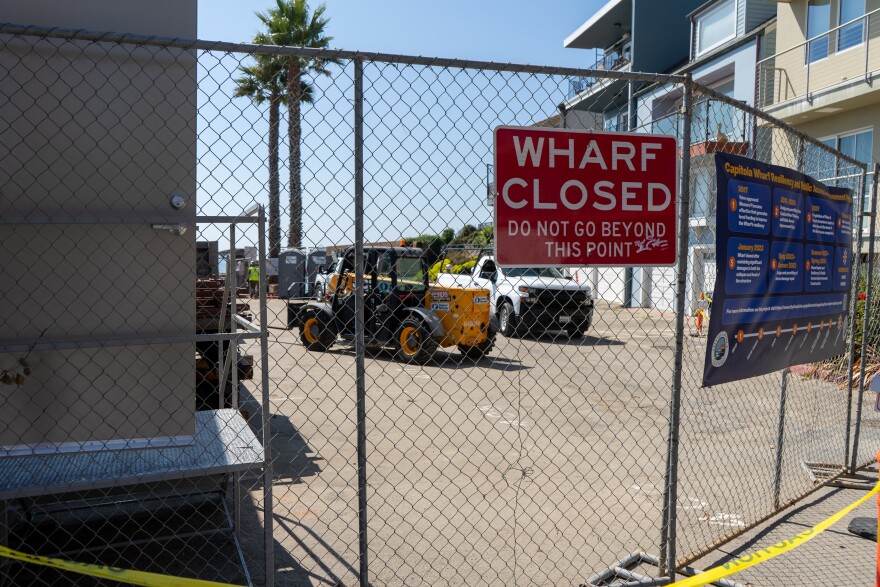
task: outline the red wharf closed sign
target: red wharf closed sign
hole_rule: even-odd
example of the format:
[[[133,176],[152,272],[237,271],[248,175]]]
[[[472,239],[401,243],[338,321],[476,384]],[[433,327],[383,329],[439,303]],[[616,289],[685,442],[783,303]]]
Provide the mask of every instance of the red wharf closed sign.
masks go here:
[[[518,127],[498,127],[495,131],[495,243],[497,263],[503,266],[670,266],[676,263],[677,148],[675,137],[643,134]]]

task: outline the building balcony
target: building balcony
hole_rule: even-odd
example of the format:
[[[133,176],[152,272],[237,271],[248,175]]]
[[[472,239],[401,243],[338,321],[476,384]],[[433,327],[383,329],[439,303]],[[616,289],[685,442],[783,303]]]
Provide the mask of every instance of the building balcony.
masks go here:
[[[720,152],[744,155],[748,154],[751,140],[751,116],[745,111],[736,108],[725,102],[707,98],[694,104],[691,126],[691,156],[696,157]],[[650,132],[654,134],[667,134],[681,139],[681,115],[676,112],[655,118],[650,123]]]
[[[593,16],[566,39],[563,44],[568,48],[586,49],[608,47],[612,46],[626,35],[630,36],[631,32],[633,15],[633,0],[609,0],[593,14]]]
[[[629,71],[631,67],[630,53],[628,48],[624,50],[617,49],[605,51],[597,51],[597,61],[587,69],[603,71]],[[614,80],[602,78],[583,76],[569,78],[569,89],[567,98],[570,100],[577,97],[579,94],[589,92],[595,84],[607,83]]]
[[[758,106],[779,118],[788,119],[795,117],[802,119],[835,112],[845,108],[853,108],[879,100],[880,94],[873,95],[872,79],[880,70],[880,8],[761,61],[757,64]]]

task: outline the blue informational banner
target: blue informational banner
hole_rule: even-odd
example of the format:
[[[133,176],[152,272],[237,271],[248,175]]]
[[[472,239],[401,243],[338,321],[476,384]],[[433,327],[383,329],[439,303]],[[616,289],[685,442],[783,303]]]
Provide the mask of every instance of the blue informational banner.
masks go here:
[[[851,284],[853,199],[851,190],[828,186],[797,171],[730,154],[716,153],[717,185],[717,276],[711,310],[703,379],[703,385],[708,386],[740,380],[777,371],[789,366],[823,360],[843,353]]]

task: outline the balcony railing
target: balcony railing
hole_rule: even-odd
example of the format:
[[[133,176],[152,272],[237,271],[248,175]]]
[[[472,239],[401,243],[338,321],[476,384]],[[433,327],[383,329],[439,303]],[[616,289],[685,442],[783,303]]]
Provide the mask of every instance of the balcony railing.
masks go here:
[[[691,145],[715,141],[737,143],[747,143],[751,141],[751,134],[750,115],[743,110],[738,109],[725,102],[711,99],[707,99],[695,103],[694,107],[691,130]],[[680,123],[681,117],[679,113],[675,112],[671,114],[653,119],[650,126],[651,132],[655,134],[665,134],[681,137]]]
[[[758,107],[768,107],[805,99],[811,104],[817,93],[839,86],[871,81],[874,74],[880,71],[880,8],[761,61],[757,63]]]
[[[607,70],[611,71],[618,70],[622,70],[629,66],[631,61],[629,47],[625,50],[619,49],[608,51],[596,51],[597,61],[587,69]],[[588,89],[597,82],[600,78],[580,76],[569,78],[569,88],[568,97],[569,99]]]

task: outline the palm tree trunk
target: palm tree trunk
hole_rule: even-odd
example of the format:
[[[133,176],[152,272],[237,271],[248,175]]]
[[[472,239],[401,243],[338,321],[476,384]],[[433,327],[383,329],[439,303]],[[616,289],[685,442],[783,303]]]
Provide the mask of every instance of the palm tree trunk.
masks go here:
[[[288,131],[290,163],[289,167],[290,177],[290,229],[288,237],[288,246],[298,248],[302,246],[302,198],[300,149],[301,129],[300,111],[301,103],[301,71],[299,63],[295,61],[290,66],[288,72],[288,84],[287,91],[289,112]]]
[[[269,170],[269,258],[278,258],[281,244],[280,219],[279,152],[279,128],[281,95],[273,93],[270,97],[269,120],[269,158],[268,162]]]

